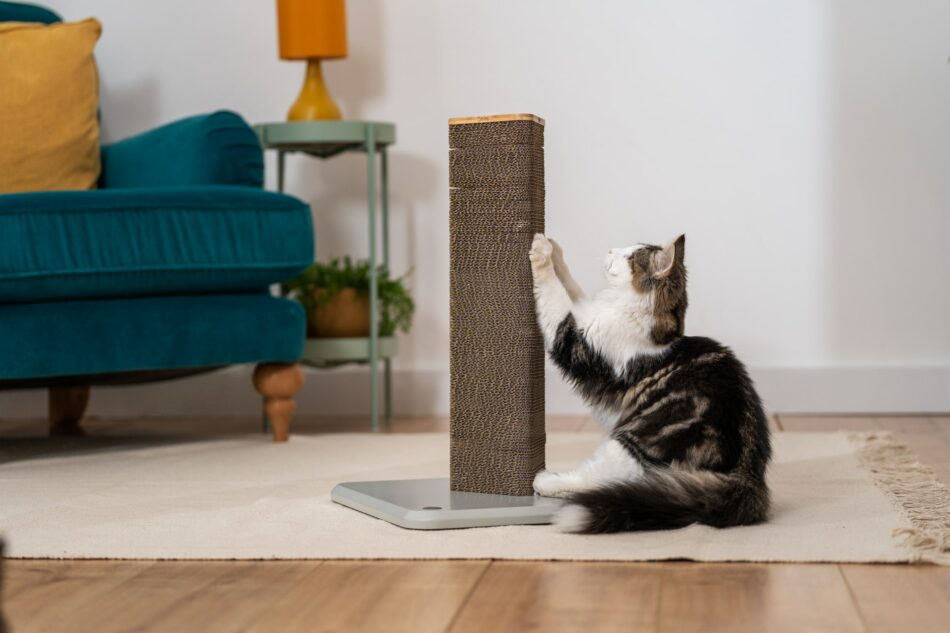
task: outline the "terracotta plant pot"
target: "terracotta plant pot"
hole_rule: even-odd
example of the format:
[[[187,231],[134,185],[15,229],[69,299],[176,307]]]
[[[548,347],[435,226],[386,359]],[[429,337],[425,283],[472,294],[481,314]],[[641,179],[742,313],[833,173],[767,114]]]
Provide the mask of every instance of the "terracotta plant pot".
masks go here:
[[[369,337],[370,329],[369,297],[361,295],[353,288],[344,288],[338,292],[327,302],[314,309],[308,317],[308,336],[314,338],[361,337]],[[318,300],[325,294],[325,290],[319,289],[313,293]]]

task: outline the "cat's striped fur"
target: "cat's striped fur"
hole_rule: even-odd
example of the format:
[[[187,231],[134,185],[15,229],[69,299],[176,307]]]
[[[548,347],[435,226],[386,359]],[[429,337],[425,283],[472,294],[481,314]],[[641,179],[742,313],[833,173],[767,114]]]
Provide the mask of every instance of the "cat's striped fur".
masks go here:
[[[665,248],[646,245],[611,252],[607,260],[608,287],[590,300],[584,298],[570,275],[557,245],[538,235],[531,254],[539,319],[550,357],[590,406],[609,434],[606,442],[589,461],[570,473],[540,473],[534,483],[538,493],[566,497],[568,503],[560,518],[561,527],[569,531],[608,532],[679,527],[698,522],[719,527],[756,523],[766,518],[770,501],[765,476],[770,454],[769,430],[761,403],[742,364],[729,349],[708,338],[683,336],[686,304],[685,240],[681,237]]]

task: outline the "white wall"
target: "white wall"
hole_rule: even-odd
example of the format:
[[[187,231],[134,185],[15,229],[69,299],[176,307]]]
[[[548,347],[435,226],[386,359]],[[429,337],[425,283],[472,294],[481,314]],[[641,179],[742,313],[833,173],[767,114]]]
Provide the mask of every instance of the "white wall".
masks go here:
[[[778,409],[950,409],[950,249],[946,248],[950,221],[950,4],[943,0],[757,1],[397,0],[349,0],[350,58],[327,66],[328,82],[348,117],[396,121],[399,138],[392,156],[394,269],[412,268],[418,316],[396,365],[400,376],[399,410],[421,412],[447,408],[448,320],[447,117],[460,115],[530,111],[546,117],[547,232],[560,239],[581,283],[596,286],[604,249],[637,241],[662,241],[686,231],[691,300],[687,330],[730,343],[754,370],[771,405]],[[278,61],[274,3],[263,0],[49,0],[68,20],[97,15],[105,28],[96,54],[101,68],[104,135],[111,140],[181,116],[217,108],[233,108],[251,121],[281,120],[300,85],[303,65]],[[298,157],[291,162],[288,190],[313,203],[319,257],[366,252],[362,156],[352,156],[322,164]],[[573,411],[578,405],[556,377],[550,378],[549,410]],[[313,384],[352,385],[360,376],[317,374]]]

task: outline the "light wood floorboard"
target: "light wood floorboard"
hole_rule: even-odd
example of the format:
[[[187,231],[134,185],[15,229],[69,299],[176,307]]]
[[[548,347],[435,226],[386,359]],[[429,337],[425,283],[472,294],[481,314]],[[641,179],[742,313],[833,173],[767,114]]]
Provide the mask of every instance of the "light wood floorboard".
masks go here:
[[[376,631],[425,633],[445,631],[457,612],[489,565],[489,561],[328,561],[314,570],[288,592],[246,630],[253,632],[279,631],[284,632]]]
[[[657,609],[663,572],[662,564],[573,563],[565,565],[546,563],[495,561],[491,566],[468,601],[451,631],[455,633],[480,633],[484,631],[533,631],[554,633],[583,630],[613,632],[655,630]]]
[[[666,565],[660,606],[658,631],[682,633],[751,633],[764,631],[797,633],[803,631],[838,633],[861,632],[862,626],[858,612],[849,595],[847,587],[835,565],[690,564]]]
[[[260,620],[276,602],[300,585],[309,574],[322,565],[321,561],[302,562],[296,561],[237,561],[227,564],[225,573],[213,582],[193,592],[185,599],[166,610],[149,624],[149,629],[171,631],[200,631],[204,633],[222,633],[246,629],[249,623]],[[161,564],[188,565],[182,562]]]
[[[0,600],[3,612],[11,623],[11,633],[53,633],[82,630],[88,625],[84,621],[77,619],[75,615],[91,605],[98,611],[105,612],[111,610],[111,597],[115,591],[133,578],[156,566],[155,562],[22,560],[4,561],[4,577],[3,596]]]
[[[652,631],[668,633],[695,631],[843,631],[892,632],[945,630],[950,619],[950,567],[892,565],[860,565],[516,562],[508,561],[325,561],[233,562],[65,561],[7,560],[1,604],[13,633],[73,631],[456,631]],[[772,416],[773,431],[890,430],[948,483],[950,476],[950,416],[777,416]],[[260,419],[250,418],[113,421],[96,419],[87,425],[92,438],[66,440],[68,448],[80,451],[150,442],[187,442],[206,437],[260,431]],[[40,454],[50,449],[43,421],[0,422],[0,438],[26,442]],[[295,426],[296,433],[359,432],[370,429],[365,418],[303,418]],[[395,419],[387,432],[435,432],[448,430],[446,418]],[[583,432],[598,430],[588,416],[561,416],[548,419],[548,430]]]
[[[106,602],[88,601],[69,614],[80,630],[93,631],[100,633],[121,633],[132,631],[165,629],[160,623],[167,613],[188,603],[194,594],[221,580],[235,563],[219,561],[189,561],[172,564],[157,563],[144,572],[115,587],[108,593]]]
[[[950,567],[898,565],[840,565],[841,571],[849,586],[866,628],[871,633],[899,633],[917,631],[937,632],[950,630]]]

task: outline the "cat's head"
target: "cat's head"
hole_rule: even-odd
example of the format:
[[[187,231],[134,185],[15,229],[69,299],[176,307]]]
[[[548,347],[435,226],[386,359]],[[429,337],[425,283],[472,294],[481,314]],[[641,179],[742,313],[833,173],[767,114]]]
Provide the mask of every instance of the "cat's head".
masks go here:
[[[685,235],[681,235],[664,247],[646,244],[639,244],[625,248],[610,249],[605,260],[605,275],[610,286],[623,292],[633,292],[641,305],[645,304],[651,308],[653,323],[651,327],[651,337],[656,344],[664,345],[683,335],[687,304],[685,254]]]

